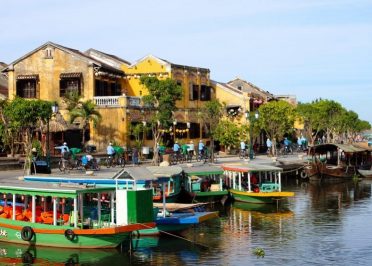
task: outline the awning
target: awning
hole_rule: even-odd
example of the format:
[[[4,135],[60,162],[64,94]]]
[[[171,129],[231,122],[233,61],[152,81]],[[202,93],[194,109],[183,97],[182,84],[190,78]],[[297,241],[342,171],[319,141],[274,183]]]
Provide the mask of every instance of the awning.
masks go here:
[[[17,76],[17,80],[24,80],[33,79],[37,80],[39,79],[39,75],[37,74],[29,74],[25,75],[19,75]]]
[[[61,80],[63,78],[81,78],[82,76],[82,72],[74,72],[70,73],[61,73],[60,76]]]

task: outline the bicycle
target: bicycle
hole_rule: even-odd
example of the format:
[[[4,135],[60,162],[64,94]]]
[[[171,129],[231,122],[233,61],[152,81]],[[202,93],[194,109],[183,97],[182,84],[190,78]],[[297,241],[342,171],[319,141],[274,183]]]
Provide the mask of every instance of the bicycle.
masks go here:
[[[73,162],[72,164],[70,160],[71,159],[67,159],[61,158],[60,159],[58,163],[58,167],[61,172],[66,172],[66,171],[68,172],[74,168]]]
[[[118,156],[114,155],[110,155],[106,158],[105,163],[105,164],[107,168],[119,166],[123,168],[125,167],[126,161],[125,163],[125,158],[121,155]]]
[[[241,149],[239,153],[239,158],[242,159],[248,159],[249,157],[249,152],[245,149]]]

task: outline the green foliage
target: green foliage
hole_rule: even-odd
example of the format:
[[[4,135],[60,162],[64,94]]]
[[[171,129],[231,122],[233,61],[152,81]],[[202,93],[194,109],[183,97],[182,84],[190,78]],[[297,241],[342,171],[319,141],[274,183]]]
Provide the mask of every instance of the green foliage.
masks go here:
[[[178,85],[176,81],[171,79],[159,80],[155,77],[150,77],[142,76],[140,79],[141,84],[142,84],[146,87],[148,91],[148,95],[143,96],[142,98],[144,105],[149,111],[146,115],[149,118],[154,138],[154,152],[157,148],[157,143],[159,143],[161,135],[161,129],[168,129],[172,124],[174,117],[174,113],[177,109],[176,105],[176,101],[182,99],[182,87]],[[156,165],[158,161],[158,153],[155,151],[153,160]]]
[[[88,100],[84,102],[81,102],[73,109],[69,112],[70,117],[70,121],[71,123],[75,121],[75,119],[80,119],[81,121],[80,127],[82,128],[82,143],[84,146],[85,142],[85,132],[90,123],[93,123],[93,126],[95,126],[99,123],[102,118],[100,113],[95,109],[95,105],[93,101],[92,100]]]
[[[214,138],[219,141],[221,145],[230,146],[231,146],[239,142],[239,134],[240,128],[233,122],[229,120],[221,120],[220,122],[215,129],[214,134]]]
[[[74,109],[77,108],[80,102],[81,97],[77,91],[68,91],[63,98],[63,99],[67,106],[66,108],[69,112],[70,111]]]
[[[157,110],[157,112],[152,112],[151,117],[154,126],[156,126],[159,120],[161,128],[169,128],[172,124],[173,118],[173,114],[176,109],[176,101],[182,99],[182,87],[178,85],[176,81],[169,78],[164,80],[159,80],[155,77],[150,77],[142,76],[140,80],[141,84],[145,85],[148,90],[149,94],[144,96],[143,97],[144,106],[149,108]]]
[[[269,138],[273,141],[273,147],[275,147],[276,140],[281,140],[286,132],[291,132],[293,127],[294,123],[295,114],[293,106],[288,103],[284,101],[273,101],[266,104],[260,106],[259,111],[260,116],[256,123],[260,129],[264,130],[267,134]]]
[[[265,256],[265,252],[263,248],[260,248],[258,247],[253,250],[253,254],[257,256],[257,258],[263,258]]]

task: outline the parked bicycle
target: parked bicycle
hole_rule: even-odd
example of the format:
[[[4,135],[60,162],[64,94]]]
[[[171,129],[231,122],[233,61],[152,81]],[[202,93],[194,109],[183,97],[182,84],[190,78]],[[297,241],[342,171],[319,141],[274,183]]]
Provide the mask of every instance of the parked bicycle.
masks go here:
[[[114,154],[116,155],[111,155],[106,158],[105,161],[105,165],[107,168],[119,166],[123,168],[125,167],[126,162],[124,156],[124,154]]]
[[[249,150],[245,149],[241,149],[239,153],[239,158],[242,159],[248,159],[249,157]]]

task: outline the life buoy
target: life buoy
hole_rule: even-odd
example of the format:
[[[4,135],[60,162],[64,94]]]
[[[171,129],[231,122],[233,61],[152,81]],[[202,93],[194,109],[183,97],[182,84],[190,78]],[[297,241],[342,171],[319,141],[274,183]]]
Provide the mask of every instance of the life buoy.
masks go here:
[[[22,228],[21,233],[21,238],[25,241],[29,241],[33,238],[34,234],[34,233],[33,229],[29,226],[26,226]]]
[[[308,177],[308,175],[305,171],[301,171],[300,175],[302,179],[304,179]]]
[[[76,236],[73,230],[69,229],[66,229],[64,233],[65,237],[69,240],[72,241],[74,240]]]
[[[26,264],[27,265],[33,264],[34,262],[34,256],[28,251],[27,251],[23,253],[22,256],[22,263]]]

